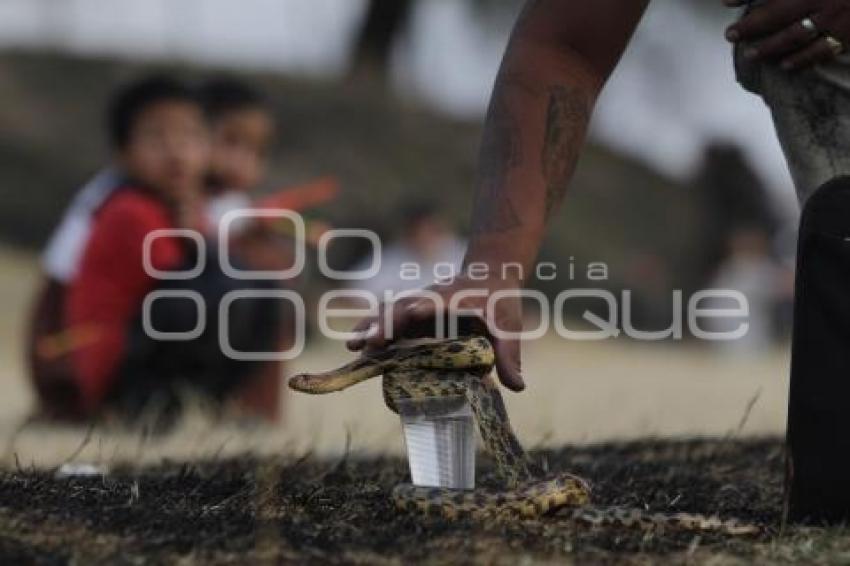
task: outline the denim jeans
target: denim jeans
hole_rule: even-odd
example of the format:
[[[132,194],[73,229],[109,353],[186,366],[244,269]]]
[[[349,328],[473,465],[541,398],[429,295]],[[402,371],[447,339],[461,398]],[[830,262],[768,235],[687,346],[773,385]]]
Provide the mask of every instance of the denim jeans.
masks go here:
[[[751,62],[741,56],[746,46],[742,45],[735,49],[735,64],[738,81],[746,89],[761,96],[771,111],[777,134],[788,164],[801,205],[820,186],[836,177],[850,175],[850,53],[845,53],[833,61],[804,71],[789,72],[782,70],[776,62]]]

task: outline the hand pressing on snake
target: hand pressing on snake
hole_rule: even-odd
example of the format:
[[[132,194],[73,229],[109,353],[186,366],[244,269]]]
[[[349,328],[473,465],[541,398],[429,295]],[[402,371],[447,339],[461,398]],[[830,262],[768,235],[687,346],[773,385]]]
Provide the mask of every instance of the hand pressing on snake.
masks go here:
[[[401,484],[394,489],[392,497],[398,510],[452,519],[466,517],[475,519],[536,518],[557,510],[566,510],[569,519],[578,524],[594,526],[615,526],[644,529],[667,528],[692,531],[715,531],[733,535],[759,533],[759,527],[697,514],[658,514],[639,509],[590,506],[590,489],[587,481],[566,472],[544,478],[522,447],[513,430],[497,385],[490,376],[495,360],[495,353],[489,341],[480,335],[460,338],[366,352],[362,357],[338,369],[318,374],[303,374],[293,377],[288,385],[296,391],[313,394],[325,394],[340,391],[374,377],[383,376],[383,394],[387,406],[395,412],[400,402],[426,403],[429,399],[466,397],[472,409],[485,449],[496,463],[496,469],[503,482],[502,489],[453,490]]]
[[[495,352],[495,366],[500,382],[510,390],[518,392],[525,388],[521,370],[520,341],[505,335],[520,332],[522,328],[522,308],[520,299],[510,294],[517,292],[520,287],[520,282],[509,277],[498,277],[496,272],[483,277],[459,276],[449,283],[433,285],[426,289],[390,303],[383,303],[377,316],[364,318],[353,328],[362,336],[347,343],[348,348],[355,351],[383,349],[400,337],[416,337],[419,329],[423,329],[422,335],[433,336],[434,321],[441,318],[445,325],[453,317],[457,320],[464,318],[467,323],[471,322],[488,335]],[[488,308],[488,300],[492,297],[503,297],[492,302],[492,308]]]

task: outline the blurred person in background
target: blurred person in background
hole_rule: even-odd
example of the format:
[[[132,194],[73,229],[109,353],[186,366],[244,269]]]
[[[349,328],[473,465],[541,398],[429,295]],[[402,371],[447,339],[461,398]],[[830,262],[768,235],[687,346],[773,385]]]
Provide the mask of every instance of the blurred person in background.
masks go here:
[[[211,134],[210,162],[205,181],[206,207],[212,238],[218,237],[218,229],[227,213],[256,208],[256,197],[252,194],[267,178],[269,152],[276,133],[275,117],[263,95],[247,83],[228,77],[215,77],[201,86],[201,95]],[[294,261],[294,240],[276,230],[268,223],[244,220],[232,223],[228,234],[230,247],[252,270],[276,271],[288,268]],[[257,376],[247,382],[239,397],[241,404],[252,414],[261,415],[272,422],[280,419],[282,386],[284,363],[277,361],[263,363]],[[280,349],[286,349],[291,340],[287,330],[293,328],[294,320],[289,316],[282,320]]]
[[[359,288],[369,292],[381,300],[385,291],[400,292],[421,288],[430,283],[437,277],[450,278],[459,271],[463,258],[465,244],[449,227],[442,216],[438,207],[430,202],[422,201],[408,204],[402,207],[399,213],[402,229],[399,240],[383,249],[379,259],[380,265],[379,272],[372,278],[358,282]],[[355,271],[367,270],[375,259],[368,257],[354,267]]]
[[[793,294],[793,272],[783,268],[772,255],[770,235],[760,226],[741,226],[732,231],[726,243],[726,254],[708,288],[732,289],[746,295],[748,307],[748,333],[739,339],[730,341],[716,341],[711,344],[737,356],[750,356],[759,354],[771,347],[775,332],[774,318],[778,304]],[[709,318],[704,326],[714,332],[731,332],[740,324],[740,320],[724,318]],[[730,308],[723,299],[713,298],[703,302],[703,307],[719,309]]]
[[[749,311],[747,334],[737,340],[712,342],[713,347],[736,356],[750,356],[764,354],[774,341],[787,338],[788,321],[785,312],[793,298],[793,269],[782,263],[794,257],[794,250],[783,249],[780,230],[783,225],[771,204],[765,185],[749,163],[744,148],[726,140],[716,139],[706,146],[702,162],[690,184],[700,193],[700,218],[704,226],[695,269],[698,278],[694,289],[735,289],[747,296]],[[716,332],[732,331],[740,320],[713,318],[704,322]],[[705,299],[705,305],[716,303],[716,308],[729,308],[720,299]]]
[[[222,296],[230,290],[269,287],[258,282],[232,280],[220,272],[219,263],[181,237],[167,232],[151,240],[153,231],[181,229],[204,232],[208,223],[204,206],[203,183],[209,167],[209,132],[201,104],[194,90],[169,77],[154,76],[130,84],[116,94],[109,108],[109,135],[115,154],[115,163],[127,179],[107,197],[94,214],[91,232],[64,302],[63,327],[58,333],[34,337],[34,357],[46,360],[31,367],[43,415],[54,418],[85,419],[116,414],[131,421],[143,416],[145,410],[155,405],[168,420],[178,413],[181,388],[192,389],[222,403],[258,371],[257,364],[229,359],[218,346],[217,310]],[[233,348],[244,351],[272,351],[277,345],[280,321],[277,310],[257,299],[235,301],[226,331],[233,336]],[[159,332],[178,333],[196,328],[202,315],[208,322],[199,337],[185,341],[158,340],[142,327],[143,302],[153,290],[182,293],[184,298],[167,298],[150,303],[150,326]],[[200,275],[190,280],[156,280],[144,266],[145,246],[151,268],[165,273],[203,264]],[[200,306],[185,297],[186,290],[202,298]]]
[[[246,83],[232,78],[218,77],[205,82],[201,88],[201,96],[211,132],[211,150],[210,163],[206,178],[207,206],[212,224],[217,225],[228,211],[253,207],[251,192],[255,190],[265,181],[268,168],[268,154],[276,133],[275,119],[266,101],[258,91]]]
[[[211,229],[215,231],[227,214],[232,211],[264,209],[302,211],[320,206],[334,199],[339,191],[338,181],[332,177],[324,177],[302,185],[282,189],[260,198],[256,192],[267,179],[270,152],[278,133],[274,114],[267,98],[249,83],[230,77],[216,77],[203,83],[200,92],[211,131],[211,152],[209,168],[205,182],[206,207]],[[284,249],[270,249],[263,245],[285,233],[273,223],[249,222],[234,222],[232,237],[237,238],[231,244],[247,254],[255,253],[257,262],[272,265],[265,267],[258,265],[256,269],[284,269],[275,265],[290,265],[291,252]],[[329,227],[326,222],[316,219],[309,221],[305,220],[307,243],[314,244]]]

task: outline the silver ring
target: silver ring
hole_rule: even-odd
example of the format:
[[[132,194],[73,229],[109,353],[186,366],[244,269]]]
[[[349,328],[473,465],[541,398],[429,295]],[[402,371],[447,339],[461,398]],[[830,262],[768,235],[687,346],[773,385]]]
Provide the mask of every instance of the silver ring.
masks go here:
[[[817,26],[811,17],[805,17],[801,22],[802,27],[807,31],[814,35],[819,35],[819,31]]]
[[[837,56],[843,53],[845,49],[844,45],[841,41],[834,37],[830,35],[825,35],[824,39],[827,43],[834,54]]]

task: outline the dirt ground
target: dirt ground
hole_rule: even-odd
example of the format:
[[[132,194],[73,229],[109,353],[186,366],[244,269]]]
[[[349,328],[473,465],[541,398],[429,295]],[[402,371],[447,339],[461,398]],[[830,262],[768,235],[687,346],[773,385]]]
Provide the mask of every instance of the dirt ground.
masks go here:
[[[570,470],[592,479],[596,504],[634,506],[657,511],[690,511],[734,517],[766,526],[763,535],[742,538],[683,532],[646,532],[616,528],[589,528],[576,525],[558,514],[538,520],[514,520],[496,523],[450,522],[397,514],[388,500],[392,486],[405,479],[406,465],[398,458],[318,460],[312,457],[255,460],[249,457],[187,464],[168,463],[139,469],[117,469],[106,478],[56,479],[48,472],[22,469],[0,476],[0,554],[22,561],[49,564],[119,562],[240,563],[263,562],[328,563],[500,563],[599,562],[654,563],[661,559],[680,561],[696,560],[735,561],[800,559],[806,550],[789,551],[784,545],[800,533],[779,535],[782,448],[778,440],[702,441],[620,443],[536,452],[554,470]]]

